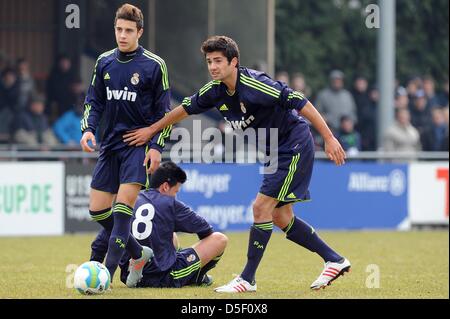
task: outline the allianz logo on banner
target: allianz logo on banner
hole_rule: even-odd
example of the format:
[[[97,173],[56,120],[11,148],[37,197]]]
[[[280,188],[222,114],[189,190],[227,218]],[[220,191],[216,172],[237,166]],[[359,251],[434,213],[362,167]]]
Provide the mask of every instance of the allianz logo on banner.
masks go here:
[[[187,181],[183,186],[182,191],[190,193],[194,192],[198,192],[203,194],[205,198],[210,198],[216,193],[225,193],[229,191],[229,186],[231,179],[231,174],[201,174],[198,170],[192,169],[194,170],[185,170],[187,175]]]
[[[348,184],[348,192],[388,192],[395,196],[400,196],[404,194],[406,189],[406,182],[407,184],[405,173],[401,170],[396,169],[392,171],[389,175],[379,176],[375,176],[371,175],[367,172],[354,172],[350,173]]]

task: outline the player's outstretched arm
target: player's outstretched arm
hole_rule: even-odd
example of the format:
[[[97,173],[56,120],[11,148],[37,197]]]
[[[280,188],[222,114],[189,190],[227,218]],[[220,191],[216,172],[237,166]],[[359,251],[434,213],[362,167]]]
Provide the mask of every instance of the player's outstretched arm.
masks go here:
[[[123,136],[124,142],[131,146],[140,146],[144,145],[156,134],[164,128],[168,126],[179,122],[188,117],[188,113],[185,111],[184,107],[180,105],[174,109],[165,116],[162,119],[148,127],[138,129],[134,130],[128,132]]]
[[[346,154],[342,147],[331,131],[323,118],[314,106],[309,102],[300,110],[300,115],[304,117],[309,120],[316,130],[320,133],[324,140],[325,144],[325,152],[330,160],[334,161],[338,165],[343,165],[345,162]]]

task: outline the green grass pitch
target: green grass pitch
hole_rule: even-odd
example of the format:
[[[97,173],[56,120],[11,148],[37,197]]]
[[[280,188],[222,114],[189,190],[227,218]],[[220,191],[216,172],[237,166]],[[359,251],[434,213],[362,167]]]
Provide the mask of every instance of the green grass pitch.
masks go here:
[[[95,234],[79,235],[67,235],[60,237],[44,237],[0,238],[0,298],[177,298],[184,299],[207,298],[271,298],[296,299],[339,298],[449,298],[449,231],[391,232],[370,232],[354,231],[352,232],[319,232],[320,236],[352,262],[352,271],[334,282],[331,286],[319,291],[310,291],[309,287],[322,270],[323,264],[319,257],[285,239],[283,234],[277,232],[273,234],[257,274],[258,291],[252,294],[224,295],[215,293],[212,289],[231,280],[233,275],[241,271],[245,262],[248,233],[228,233],[229,245],[220,263],[211,272],[215,280],[212,287],[190,287],[179,289],[129,289],[115,279],[113,291],[102,296],[83,296],[73,289],[67,288],[74,271],[70,264],[78,265],[88,260],[90,253],[90,243]],[[196,236],[182,235],[179,240],[184,247],[189,246],[196,240]]]

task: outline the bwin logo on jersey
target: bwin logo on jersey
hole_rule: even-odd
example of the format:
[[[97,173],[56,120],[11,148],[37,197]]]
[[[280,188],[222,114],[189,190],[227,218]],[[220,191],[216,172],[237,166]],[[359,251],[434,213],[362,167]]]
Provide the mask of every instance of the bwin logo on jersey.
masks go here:
[[[249,115],[251,116],[246,119],[242,118],[243,119],[239,121],[233,120],[228,120],[227,117],[224,117],[225,121],[235,130],[243,130],[249,126],[255,119],[253,115]]]
[[[110,90],[108,86],[107,89],[107,99],[110,100],[114,99],[115,100],[124,100],[134,102],[136,101],[137,93],[135,92],[129,92],[127,87],[124,87],[124,90]]]

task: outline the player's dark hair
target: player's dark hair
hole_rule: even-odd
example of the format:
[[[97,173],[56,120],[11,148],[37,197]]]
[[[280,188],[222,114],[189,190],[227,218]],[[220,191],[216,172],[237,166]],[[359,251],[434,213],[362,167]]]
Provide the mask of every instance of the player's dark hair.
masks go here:
[[[117,10],[115,19],[114,24],[115,25],[118,19],[122,19],[136,22],[137,28],[138,31],[142,29],[144,25],[144,18],[141,10],[137,7],[127,3],[123,5]]]
[[[157,188],[163,184],[164,182],[168,182],[169,186],[172,187],[179,183],[183,184],[187,178],[186,173],[178,166],[174,163],[170,161],[161,164],[157,170],[153,173],[150,179],[150,188]]]
[[[216,51],[222,52],[227,59],[230,64],[232,60],[235,56],[238,60],[237,68],[239,64],[240,55],[238,46],[234,40],[228,37],[224,36],[212,36],[203,43],[201,47],[201,52],[206,56],[207,53],[218,52]]]

